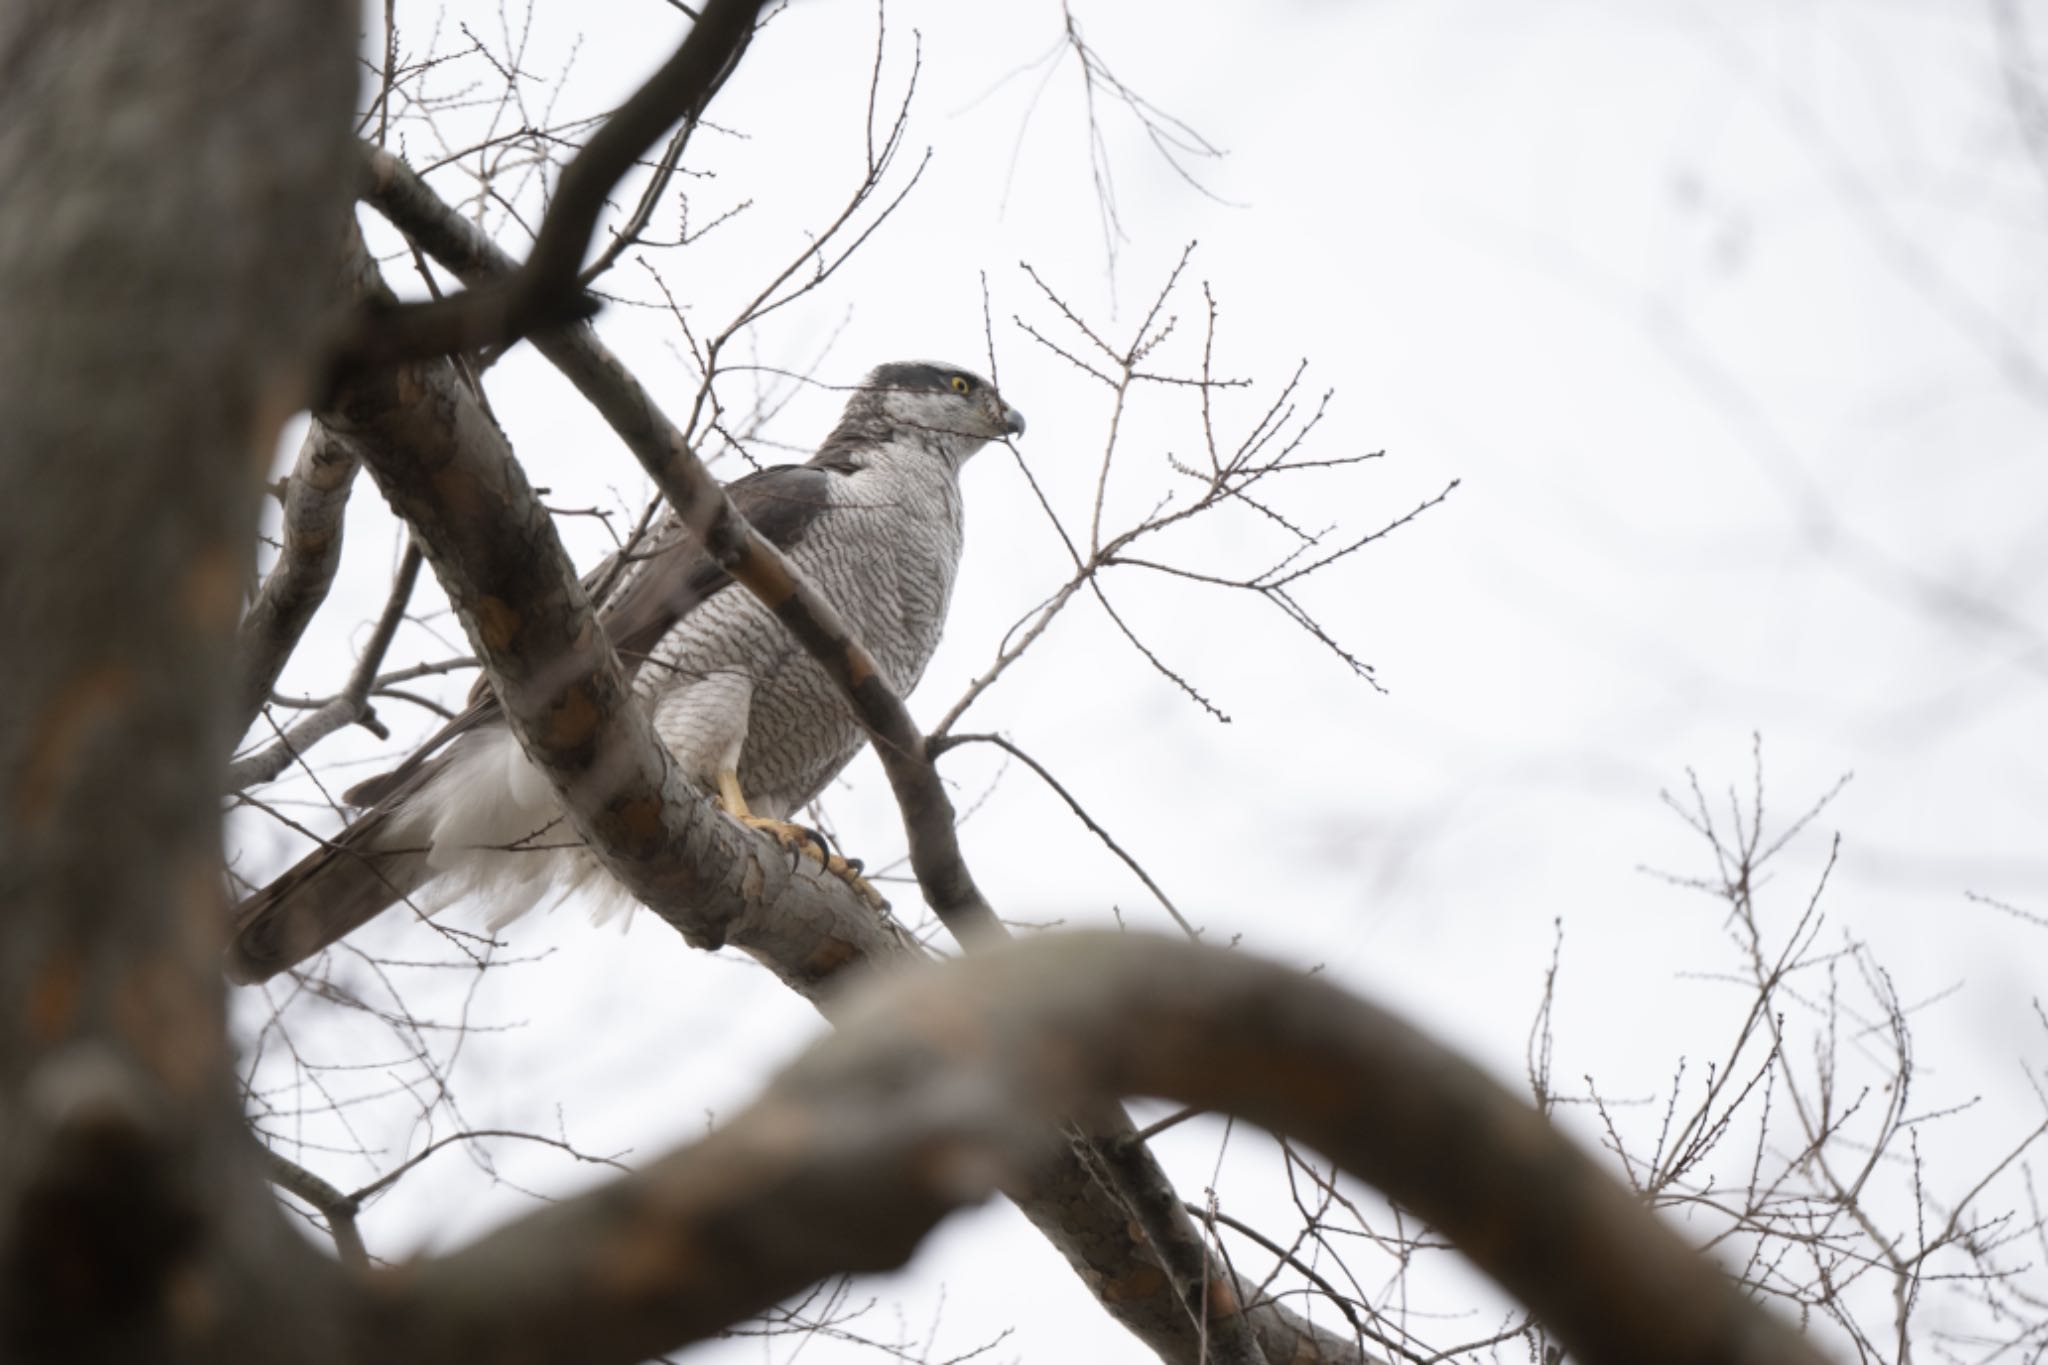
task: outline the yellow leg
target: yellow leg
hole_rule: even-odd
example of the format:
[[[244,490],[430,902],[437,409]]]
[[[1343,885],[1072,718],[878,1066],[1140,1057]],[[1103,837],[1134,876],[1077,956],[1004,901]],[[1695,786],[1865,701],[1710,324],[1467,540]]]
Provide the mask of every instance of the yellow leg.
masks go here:
[[[851,864],[838,855],[830,852],[813,832],[790,822],[753,815],[746,801],[735,770],[721,770],[717,775],[718,803],[745,826],[766,832],[784,847],[810,856],[849,884],[875,909],[886,908],[886,902]]]
[[[753,818],[746,802],[735,770],[722,770],[717,774],[718,799],[725,810],[736,818],[746,822]]]

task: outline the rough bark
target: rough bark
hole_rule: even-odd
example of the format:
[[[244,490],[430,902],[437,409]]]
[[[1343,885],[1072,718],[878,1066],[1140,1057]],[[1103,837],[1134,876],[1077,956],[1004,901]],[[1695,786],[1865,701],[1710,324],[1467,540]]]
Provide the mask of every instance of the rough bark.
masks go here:
[[[225,915],[217,802],[230,740],[236,617],[249,572],[259,485],[283,419],[302,404],[347,203],[355,7],[335,0],[196,0],[172,7],[149,0],[20,0],[0,9],[0,514],[0,999],[9,1015],[0,1033],[0,1358],[29,1360],[302,1361],[332,1358],[331,1336],[293,1326],[327,1322],[323,1263],[286,1229],[263,1185],[233,1087],[217,958]]]

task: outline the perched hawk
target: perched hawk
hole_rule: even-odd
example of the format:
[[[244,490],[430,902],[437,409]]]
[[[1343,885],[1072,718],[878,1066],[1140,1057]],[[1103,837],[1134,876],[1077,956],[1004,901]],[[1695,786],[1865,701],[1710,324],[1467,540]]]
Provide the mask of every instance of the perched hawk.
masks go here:
[[[366,810],[340,835],[242,904],[227,961],[231,978],[252,983],[291,967],[402,899],[429,911],[470,893],[486,896],[495,928],[549,896],[584,886],[612,893],[600,916],[631,902],[577,838],[545,777],[528,762],[487,688],[481,685],[470,706],[393,771],[352,788],[343,799]],[[733,503],[839,611],[899,695],[915,686],[939,639],[962,546],[961,465],[987,441],[1024,432],[1024,420],[987,381],[963,370],[931,363],[895,363],[875,369],[852,396],[836,428],[809,463],[761,470],[727,485]],[[599,617],[657,731],[690,779],[736,817],[755,825],[778,825],[815,797],[861,748],[865,734],[827,674],[752,595],[732,581],[672,517],[623,571]]]

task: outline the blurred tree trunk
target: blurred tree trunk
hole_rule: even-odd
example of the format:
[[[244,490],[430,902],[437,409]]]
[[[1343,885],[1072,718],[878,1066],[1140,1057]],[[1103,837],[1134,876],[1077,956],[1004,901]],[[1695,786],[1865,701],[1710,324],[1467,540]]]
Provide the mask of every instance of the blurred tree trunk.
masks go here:
[[[357,15],[347,0],[15,0],[0,12],[0,1003],[0,1359],[257,1362],[330,1358],[341,1345],[321,1324],[319,1258],[286,1228],[267,1192],[232,1089],[217,958],[224,915],[218,816],[236,621],[250,564],[258,490],[281,423],[304,403],[353,178],[349,134]]]

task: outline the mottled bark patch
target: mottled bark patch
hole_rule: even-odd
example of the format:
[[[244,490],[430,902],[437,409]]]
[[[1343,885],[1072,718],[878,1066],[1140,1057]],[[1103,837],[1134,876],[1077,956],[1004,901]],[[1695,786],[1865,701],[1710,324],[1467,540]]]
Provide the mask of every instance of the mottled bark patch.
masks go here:
[[[862,960],[864,955],[854,945],[835,937],[825,937],[801,960],[800,969],[809,980],[823,980]]]
[[[45,824],[54,811],[66,779],[78,763],[80,752],[94,736],[116,723],[118,715],[137,690],[135,669],[123,662],[92,666],[79,673],[49,704],[34,729],[35,736],[10,801],[16,821],[33,828]]]
[[[631,1302],[644,1301],[680,1284],[690,1283],[703,1273],[708,1260],[689,1229],[677,1227],[652,1209],[617,1232],[593,1257],[592,1279],[599,1292],[609,1298]]]
[[[493,650],[509,650],[514,642],[523,623],[521,614],[507,602],[495,596],[484,596],[477,599],[473,609],[476,626],[483,643]]]
[[[590,696],[590,680],[586,677],[565,690],[558,701],[546,713],[542,738],[550,752],[559,755],[574,751],[588,744],[603,719],[602,710]]]
[[[483,519],[494,516],[497,509],[488,505],[479,482],[472,472],[459,466],[444,466],[433,474],[431,481],[433,493],[443,510],[443,515],[448,522],[458,527],[490,524]]]
[[[647,851],[658,848],[667,841],[663,819],[663,806],[658,793],[635,796],[616,802],[609,807],[611,831],[617,835],[616,845],[631,851],[633,856],[644,856]]]
[[[1097,1286],[1099,1297],[1110,1303],[1154,1298],[1169,1289],[1166,1275],[1160,1267],[1148,1262],[1138,1262],[1125,1275],[1101,1280]]]
[[[114,1023],[121,1038],[171,1096],[186,1099],[198,1098],[224,1061],[221,1016],[215,1005],[218,995],[194,979],[189,965],[169,954],[145,958],[126,971],[119,980],[113,1001]]]
[[[30,983],[23,1017],[30,1040],[40,1046],[52,1045],[70,1032],[78,1016],[84,977],[84,960],[74,949],[64,948],[53,953],[34,975]]]
[[[177,597],[188,620],[201,632],[224,633],[232,629],[240,616],[243,555],[224,545],[216,544],[204,548],[194,555],[187,567]]]

